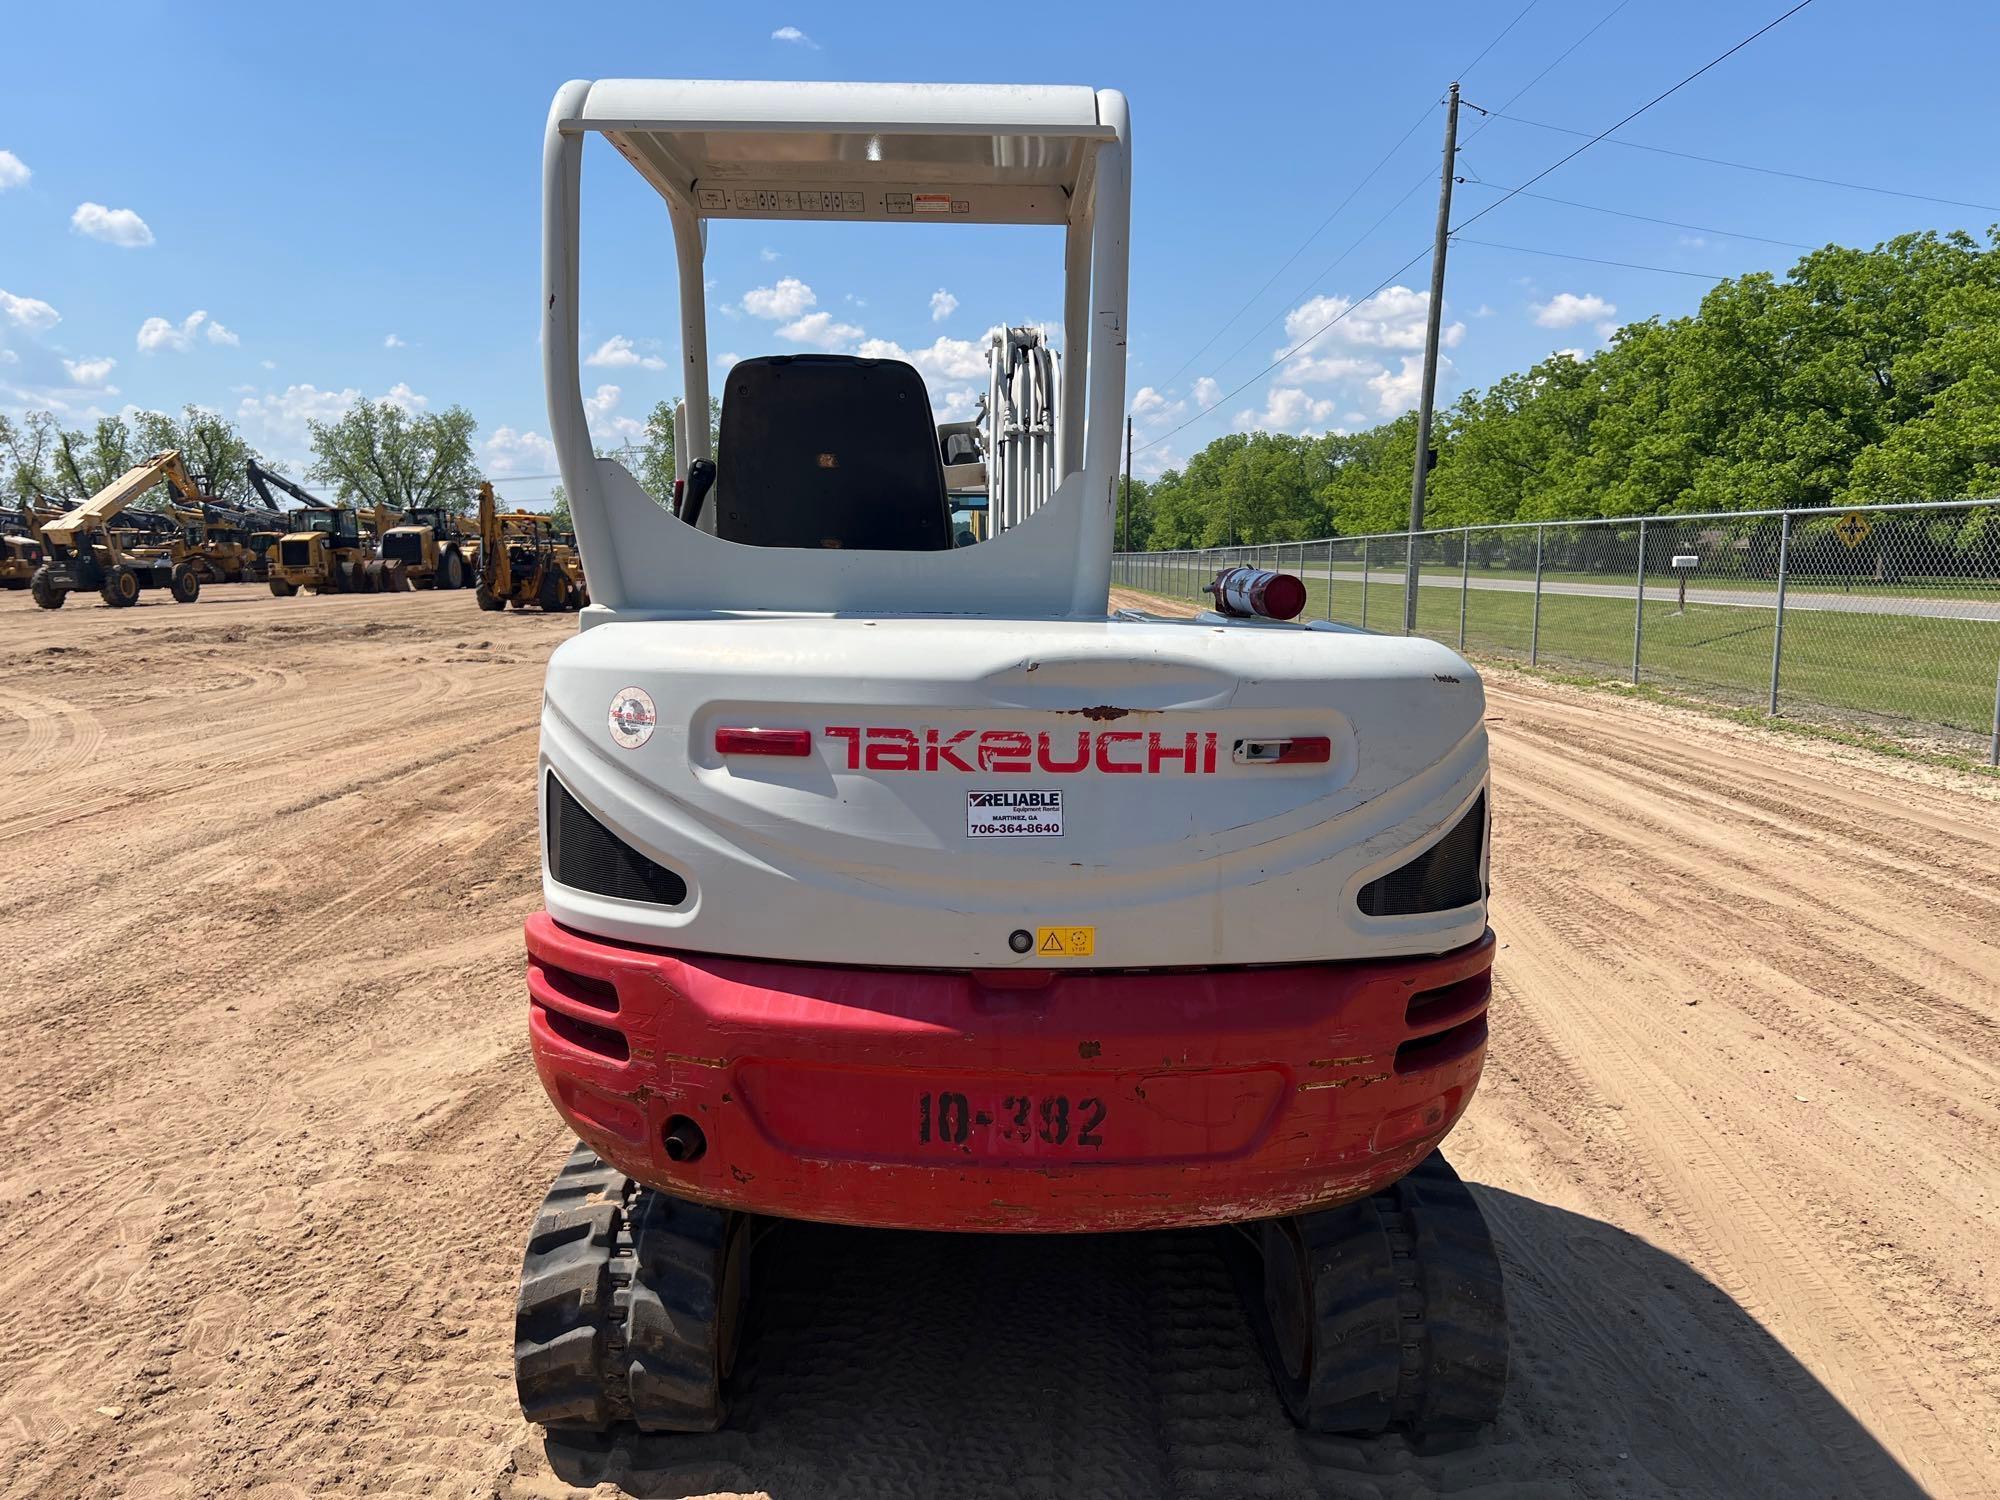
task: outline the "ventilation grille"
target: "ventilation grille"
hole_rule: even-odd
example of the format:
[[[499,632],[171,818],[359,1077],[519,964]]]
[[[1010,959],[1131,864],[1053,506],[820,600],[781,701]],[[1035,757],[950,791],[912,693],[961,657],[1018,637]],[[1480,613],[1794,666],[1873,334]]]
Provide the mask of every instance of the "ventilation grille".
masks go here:
[[[423,538],[414,532],[391,532],[382,536],[380,550],[384,558],[400,560],[412,564],[420,564],[423,559]]]
[[[1456,826],[1444,838],[1409,863],[1366,884],[1359,893],[1358,904],[1364,914],[1377,917],[1401,916],[1447,911],[1472,904],[1484,895],[1479,875],[1486,822],[1485,796],[1483,792]]]
[[[281,542],[281,561],[284,566],[304,568],[310,565],[311,557],[311,545],[309,541],[296,541],[286,540]]]
[[[599,822],[552,775],[547,778],[546,819],[549,868],[554,879],[565,886],[614,898],[668,906],[681,904],[687,897],[686,881],[621,842]]]

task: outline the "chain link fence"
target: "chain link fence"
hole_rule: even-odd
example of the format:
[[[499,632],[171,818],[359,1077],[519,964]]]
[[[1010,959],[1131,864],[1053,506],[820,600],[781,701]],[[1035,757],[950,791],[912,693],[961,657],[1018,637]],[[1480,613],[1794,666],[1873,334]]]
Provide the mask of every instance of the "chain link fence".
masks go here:
[[[1222,568],[1246,565],[1294,573],[1309,586],[1307,616],[1383,633],[1416,631],[1474,656],[1658,685],[1704,699],[1877,734],[2000,764],[2000,499],[1827,510],[1755,512],[1482,526],[1197,550],[1117,554],[1113,584],[1178,600],[1206,603],[1205,587]]]

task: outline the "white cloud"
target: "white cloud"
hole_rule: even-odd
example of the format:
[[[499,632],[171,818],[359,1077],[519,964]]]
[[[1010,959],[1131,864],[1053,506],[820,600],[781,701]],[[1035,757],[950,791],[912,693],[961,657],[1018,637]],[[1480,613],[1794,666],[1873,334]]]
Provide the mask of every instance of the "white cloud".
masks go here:
[[[742,357],[738,354],[733,352],[724,352],[714,357],[714,363],[725,371],[740,361]]]
[[[811,287],[796,277],[784,277],[775,286],[754,288],[742,298],[742,310],[756,317],[772,320],[797,319],[818,301]]]
[[[612,384],[600,384],[592,395],[584,399],[586,418],[593,436],[601,442],[614,438],[622,442],[634,442],[644,435],[645,424],[631,417],[616,415],[622,400],[622,388]]]
[[[0,191],[26,185],[32,176],[32,172],[21,159],[10,150],[0,149]]]
[[[990,336],[978,340],[954,339],[940,335],[931,345],[908,351],[892,340],[870,339],[863,342],[857,352],[863,357],[906,360],[926,374],[942,380],[978,380],[986,378],[988,371],[986,353]]]
[[[829,311],[811,312],[775,330],[778,337],[794,343],[808,344],[827,350],[835,350],[863,336],[865,330],[858,326],[837,321]]]
[[[1337,401],[1315,399],[1302,388],[1273,386],[1268,390],[1265,410],[1261,414],[1251,410],[1239,412],[1236,419],[1237,427],[1268,431],[1301,432],[1314,427],[1324,427],[1338,411]]]
[[[1172,420],[1185,412],[1187,403],[1184,399],[1170,398],[1152,387],[1146,386],[1139,389],[1132,398],[1130,409],[1133,417],[1141,426],[1156,426]]]
[[[1560,292],[1545,303],[1533,305],[1534,319],[1537,325],[1547,328],[1566,328],[1589,322],[1598,322],[1611,318],[1617,312],[1616,305],[1597,295]]]
[[[154,243],[154,236],[148,225],[135,211],[128,209],[112,209],[94,202],[84,202],[74,210],[71,220],[73,229],[89,237],[125,248],[145,247]]]
[[[1196,404],[1205,408],[1213,406],[1223,396],[1219,383],[1211,377],[1204,376],[1197,379],[1192,388],[1192,397]]]
[[[1582,363],[1586,357],[1584,351],[1573,347],[1565,347],[1552,352],[1550,359],[1560,358]]]
[[[1423,349],[1429,293],[1393,285],[1355,305],[1346,297],[1316,296],[1288,313],[1284,325],[1289,346],[1331,324],[1323,337],[1352,346],[1386,350]],[[1456,347],[1464,336],[1465,324],[1456,322],[1440,327],[1440,347]]]
[[[970,419],[976,414],[980,392],[969,386],[955,386],[943,390],[939,398],[933,401],[934,414],[939,421],[961,421]]]
[[[265,359],[260,362],[263,369],[270,371],[275,370],[277,367],[275,360]]]
[[[186,353],[209,316],[206,311],[197,309],[177,325],[160,316],[147,317],[138,332],[136,342],[141,352],[158,352],[162,349]],[[218,337],[214,325],[209,329],[209,337],[214,342],[235,344],[237,336],[225,328]]]
[[[771,40],[802,46],[810,50],[819,50],[819,44],[796,26],[787,25],[779,27],[771,33]]]
[[[481,467],[491,477],[500,478],[512,475],[548,473],[556,469],[556,454],[552,440],[531,430],[520,430],[503,425],[492,432],[481,444],[482,458]]]
[[[114,358],[100,357],[79,360],[63,359],[62,363],[72,382],[79,386],[102,386],[117,363]]]
[[[1307,351],[1286,364],[1282,372],[1283,378],[1298,383],[1326,383],[1366,378],[1380,372],[1383,367],[1376,359],[1353,355],[1327,354],[1315,355]]]
[[[771,247],[766,246],[759,249],[759,260],[765,263],[771,263],[781,258],[780,253]]]
[[[233,347],[240,347],[240,337],[233,331],[228,329],[218,321],[210,321],[206,329],[206,337],[211,343]]]
[[[613,335],[585,360],[587,366],[610,368],[636,367],[651,370],[664,370],[667,362],[659,356],[641,353],[627,336]]]
[[[1703,235],[1690,235],[1684,234],[1679,237],[1679,244],[1683,247],[1697,250],[1707,248],[1708,242]]]
[[[1383,418],[1392,418],[1416,406],[1421,396],[1423,363],[1420,354],[1402,357],[1400,371],[1381,370],[1365,383],[1376,396],[1378,412]],[[1441,383],[1452,370],[1451,360],[1439,356],[1439,376]]]
[[[939,322],[948,318],[959,307],[959,300],[945,288],[939,288],[931,294],[929,301],[932,321]]]
[[[0,348],[0,364],[18,364],[19,357],[12,349]]]
[[[9,322],[33,332],[44,332],[60,321],[60,315],[51,304],[36,298],[17,296],[0,288],[0,313]]]
[[[391,332],[384,337],[383,347],[390,349],[405,348],[409,346],[398,334]]]
[[[407,383],[399,382],[379,399],[385,403],[401,407],[405,412],[414,415],[428,406],[428,398],[413,391]]]
[[[283,392],[243,398],[237,409],[237,419],[259,448],[278,453],[303,454],[309,445],[308,421],[336,421],[362,394],[356,387],[326,392],[309,383],[289,386]]]
[[[1141,478],[1152,479],[1158,477],[1170,468],[1181,468],[1186,461],[1171,444],[1160,443],[1136,452],[1133,465],[1135,473]]]

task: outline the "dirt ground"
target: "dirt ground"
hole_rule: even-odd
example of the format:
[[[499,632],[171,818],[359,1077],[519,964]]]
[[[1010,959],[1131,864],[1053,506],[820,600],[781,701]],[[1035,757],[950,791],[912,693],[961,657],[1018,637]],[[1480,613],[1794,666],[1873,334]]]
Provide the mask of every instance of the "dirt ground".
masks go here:
[[[2000,1483],[2000,802],[1993,785],[1504,676],[1490,682],[1496,821],[1494,925],[1503,944],[1486,1083],[1448,1152],[1481,1193],[1507,1264],[1517,1366],[1504,1418],[1488,1440],[1457,1454],[1299,1438],[1281,1419],[1212,1242],[1200,1235],[1031,1241],[802,1230],[773,1241],[750,1339],[756,1384],[724,1434],[553,1451],[515,1415],[508,1361],[513,1285],[525,1226],[567,1143],[527,1061],[517,924],[538,900],[532,771],[541,671],[573,620],[479,613],[468,594],[279,600],[246,586],[117,613],[81,598],[57,615],[0,594],[0,956],[14,979],[0,988],[0,1495],[553,1495],[602,1482],[639,1495],[904,1496],[1982,1496]]]

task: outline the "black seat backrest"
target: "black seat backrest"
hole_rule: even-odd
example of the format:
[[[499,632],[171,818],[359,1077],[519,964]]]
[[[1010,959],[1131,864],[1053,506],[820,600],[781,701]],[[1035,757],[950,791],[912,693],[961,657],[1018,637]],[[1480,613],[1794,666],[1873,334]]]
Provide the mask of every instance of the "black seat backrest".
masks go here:
[[[921,375],[903,361],[813,354],[749,358],[732,365],[726,378],[718,439],[718,478],[708,506],[716,536],[758,546],[906,551],[949,550],[952,544],[949,508],[932,412]]]

